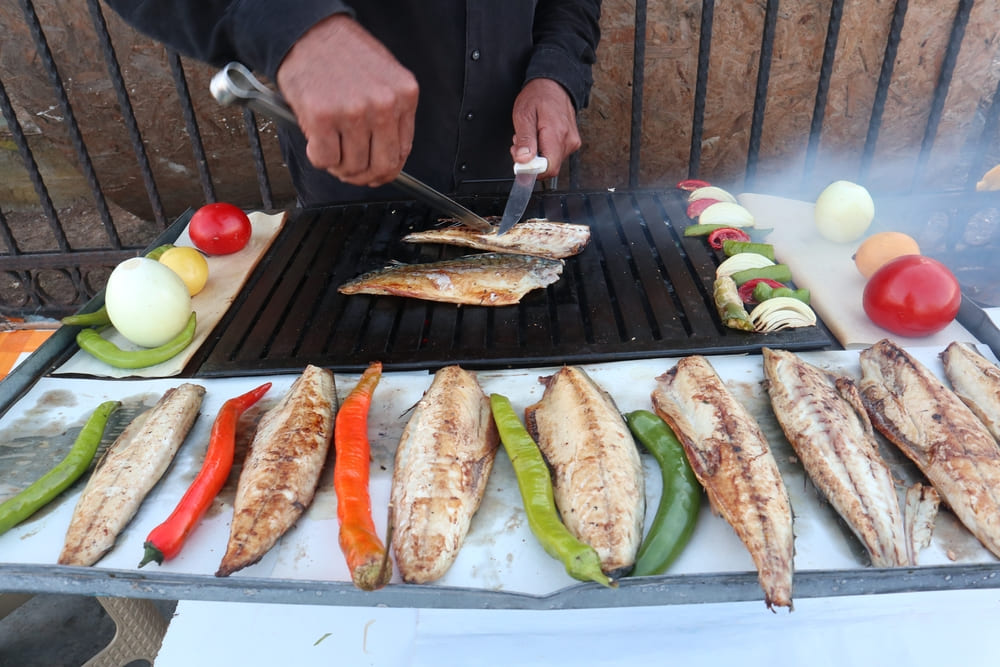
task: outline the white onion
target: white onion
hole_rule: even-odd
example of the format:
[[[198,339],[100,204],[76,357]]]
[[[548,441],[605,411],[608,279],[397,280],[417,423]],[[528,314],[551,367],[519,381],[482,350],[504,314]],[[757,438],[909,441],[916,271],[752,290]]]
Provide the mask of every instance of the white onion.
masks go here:
[[[824,238],[839,243],[847,243],[861,238],[872,223],[875,213],[874,203],[868,190],[862,186],[852,182],[842,180],[834,182],[825,188],[816,200],[814,215],[815,223],[819,232]]]
[[[182,279],[168,267],[154,260],[143,257],[136,257],[120,263],[109,276],[105,290],[105,303],[110,320],[116,329],[129,341],[143,347],[156,347],[169,341],[182,331],[186,325],[192,309],[190,296]]]

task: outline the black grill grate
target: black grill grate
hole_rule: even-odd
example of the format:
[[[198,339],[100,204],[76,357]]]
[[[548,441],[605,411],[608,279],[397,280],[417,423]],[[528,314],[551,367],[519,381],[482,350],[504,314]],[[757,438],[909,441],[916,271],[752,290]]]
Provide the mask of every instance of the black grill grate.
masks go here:
[[[286,226],[194,365],[200,376],[251,374],[300,369],[306,362],[345,371],[360,370],[371,360],[380,360],[390,369],[431,369],[456,362],[471,368],[519,367],[567,363],[587,363],[699,353],[753,352],[765,344],[791,349],[821,348],[833,344],[826,329],[814,327],[767,334],[748,334],[721,327],[711,300],[711,282],[719,259],[701,238],[684,238],[670,220],[687,221],[679,194],[658,192],[545,194],[534,199],[527,215],[590,224],[593,238],[583,253],[567,260],[561,280],[545,289],[531,292],[518,305],[499,308],[460,306],[386,296],[340,295],[337,287],[360,273],[385,266],[389,261],[420,262],[455,257],[472,251],[456,247],[404,244],[399,241],[409,231],[434,226],[437,218],[421,206],[398,203],[351,205],[301,212]],[[504,199],[479,197],[466,203],[483,214],[500,213]]]

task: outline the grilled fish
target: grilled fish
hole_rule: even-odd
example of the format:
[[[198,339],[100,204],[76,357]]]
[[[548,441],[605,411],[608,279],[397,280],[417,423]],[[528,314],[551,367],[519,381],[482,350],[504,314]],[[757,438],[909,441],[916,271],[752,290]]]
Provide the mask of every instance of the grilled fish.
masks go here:
[[[779,606],[791,607],[794,543],[791,508],[786,489],[768,443],[755,419],[731,394],[708,361],[703,356],[693,355],[682,359],[671,369],[657,379],[658,383],[651,396],[655,411],[672,427],[682,444],[696,476],[705,488],[713,508],[723,516],[746,546],[757,568],[768,608]]]
[[[241,471],[234,501],[234,511],[227,548],[215,576],[227,576],[260,560],[295,522],[311,502],[332,440],[336,403],[334,376],[330,370],[310,365],[306,367],[279,402],[261,417]]]
[[[395,264],[382,269],[364,274],[342,285],[338,290],[344,294],[367,294],[392,295],[459,304],[491,306],[515,305],[526,294],[532,290],[544,287],[559,280],[564,261],[524,255],[485,253],[436,262],[420,264]]]
[[[912,565],[913,559],[894,482],[888,467],[879,453],[874,432],[854,382],[845,377],[836,377],[806,362],[791,352],[762,348],[767,388],[774,412],[785,434],[812,480],[865,546],[875,567],[890,567]]]
[[[986,426],[995,439],[1000,440],[1000,369],[968,344],[952,342],[941,354],[946,376],[959,397]]]
[[[503,235],[498,235],[496,225],[491,232],[482,232],[462,225],[411,233],[401,240],[411,243],[436,243],[468,247],[492,252],[522,254],[557,259],[573,256],[583,251],[590,239],[590,226],[533,218],[518,223]],[[499,218],[488,219],[489,223],[495,223]]]
[[[74,510],[58,562],[64,565],[92,566],[112,548],[117,537],[133,518],[145,498],[166,471],[197,417],[205,391],[203,386],[187,383],[167,390],[154,407],[140,415],[128,425],[107,451],[87,483]]]
[[[917,465],[958,518],[993,554],[1000,556],[1000,447],[986,428],[966,405],[925,367],[890,340],[883,340],[860,352],[862,375],[860,391],[873,425]]]
[[[631,570],[641,541],[645,509],[644,477],[638,450],[629,430],[612,398],[580,368],[565,366],[553,375],[540,380],[547,386],[540,401],[526,408],[526,425],[552,470],[554,499],[567,529],[580,540],[594,548],[600,559],[602,571],[613,577]]]
[[[427,583],[437,580],[447,572],[457,556],[484,494],[499,444],[499,438],[488,399],[473,374],[457,366],[447,366],[436,372],[431,385],[415,407],[402,435],[397,449],[391,487],[391,520],[393,527],[393,548],[398,569],[403,580],[412,583]]]

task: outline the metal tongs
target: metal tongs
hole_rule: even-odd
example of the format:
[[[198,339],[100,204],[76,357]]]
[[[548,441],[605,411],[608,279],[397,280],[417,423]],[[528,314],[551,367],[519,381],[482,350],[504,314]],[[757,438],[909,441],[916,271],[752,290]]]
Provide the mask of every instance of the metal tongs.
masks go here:
[[[255,112],[267,116],[289,128],[299,129],[297,119],[288,104],[275,92],[266,87],[241,63],[231,62],[214,75],[210,83],[211,94],[220,104],[227,106],[236,103],[246,106]],[[459,220],[467,226],[483,232],[493,231],[492,225],[481,217],[428,185],[404,172],[400,172],[394,181],[395,185],[430,206]]]

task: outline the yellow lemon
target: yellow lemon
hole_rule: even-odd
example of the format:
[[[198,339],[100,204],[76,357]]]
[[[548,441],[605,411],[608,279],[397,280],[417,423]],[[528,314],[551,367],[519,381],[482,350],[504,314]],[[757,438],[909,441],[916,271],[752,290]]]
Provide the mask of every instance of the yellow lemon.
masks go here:
[[[160,263],[165,265],[175,272],[182,280],[186,286],[190,295],[193,296],[201,292],[208,280],[209,274],[208,262],[202,253],[195,248],[183,246],[177,246],[166,250],[159,259]]]

